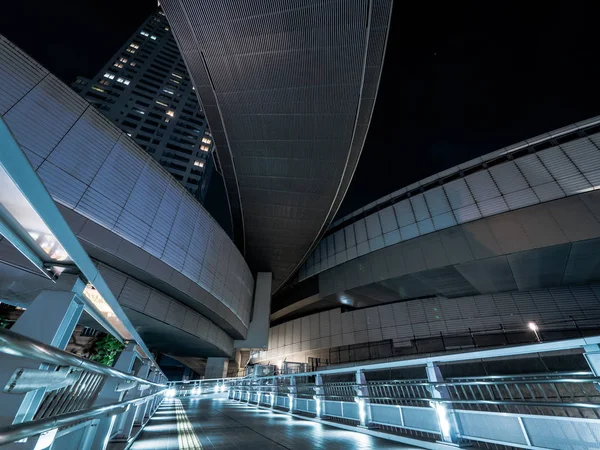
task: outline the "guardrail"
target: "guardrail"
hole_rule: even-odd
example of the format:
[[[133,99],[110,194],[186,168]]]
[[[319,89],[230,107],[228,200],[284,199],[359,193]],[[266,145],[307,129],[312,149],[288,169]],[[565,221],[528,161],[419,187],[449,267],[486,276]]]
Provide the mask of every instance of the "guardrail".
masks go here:
[[[91,448],[94,441],[105,443],[115,436],[124,441],[129,440],[137,426],[139,430],[155,412],[166,390],[166,384],[156,381],[165,379],[160,370],[150,371],[150,361],[139,358],[133,343],[122,353],[116,365],[130,366],[135,375],[90,361],[8,330],[0,329],[0,353],[7,355],[2,361],[2,367],[18,367],[11,373],[0,374],[4,386],[0,401],[0,413],[2,420],[0,431],[0,445],[35,437],[48,436],[60,449],[79,448]],[[12,416],[15,403],[18,411],[12,424],[7,422]],[[30,420],[22,420],[24,409],[33,409],[24,416]],[[55,443],[60,437],[61,443]]]
[[[223,393],[229,390],[230,385],[235,381],[244,378],[218,378],[214,379],[191,380],[187,381],[168,382],[168,388],[166,392],[166,397],[182,397],[203,395]]]
[[[559,342],[544,343],[460,354],[332,368],[310,373],[227,380],[229,399],[329,423],[338,426],[354,429],[426,448],[445,448],[449,445],[473,445],[479,447],[490,444],[529,449],[555,449],[596,448],[600,439],[600,357],[599,337],[592,337]],[[517,355],[535,355],[559,350],[578,351],[581,358],[587,360],[591,370],[468,377],[444,377],[443,373],[455,364],[476,363],[484,359],[513,357]]]

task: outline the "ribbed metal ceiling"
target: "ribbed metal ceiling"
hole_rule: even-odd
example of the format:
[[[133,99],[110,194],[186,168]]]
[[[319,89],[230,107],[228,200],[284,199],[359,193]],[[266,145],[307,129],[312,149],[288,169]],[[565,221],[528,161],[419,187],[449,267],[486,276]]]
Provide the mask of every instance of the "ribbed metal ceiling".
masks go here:
[[[334,216],[349,185],[364,143],[377,91],[385,49],[393,0],[258,0],[233,2],[222,0],[163,0],[162,4],[189,69],[212,130],[227,187],[237,245],[243,250],[251,267],[258,271],[273,271],[275,290],[293,274]]]

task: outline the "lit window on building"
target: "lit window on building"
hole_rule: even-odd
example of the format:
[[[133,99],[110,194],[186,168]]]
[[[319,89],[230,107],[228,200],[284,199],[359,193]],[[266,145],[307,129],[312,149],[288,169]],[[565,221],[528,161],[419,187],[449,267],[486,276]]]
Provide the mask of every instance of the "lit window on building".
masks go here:
[[[171,116],[169,117],[174,117],[175,113],[173,110],[168,110],[167,112],[166,110],[166,115]]]
[[[211,142],[211,140],[209,138],[205,137],[203,137],[202,140],[202,142],[206,144],[210,144]]]
[[[111,79],[111,80],[115,78],[115,75],[113,74],[111,74],[107,72],[103,76],[106,78]]]
[[[126,85],[129,85],[130,84],[130,80],[125,79],[121,77],[119,77],[118,79],[117,77],[117,82],[122,83]]]
[[[136,63],[135,62],[131,62],[130,65],[134,67],[136,66]]]
[[[134,110],[140,114],[144,115],[146,113],[144,111],[138,110]]]
[[[208,152],[209,150],[209,146],[205,145],[201,145],[200,148],[203,151]]]
[[[199,167],[204,167],[204,162],[202,161],[197,160],[195,161],[194,162],[194,166]]]
[[[175,73],[172,73],[172,75],[180,79],[184,78],[183,77]]]
[[[127,63],[128,59],[124,57],[122,57],[118,60],[123,63]]]
[[[169,31],[169,27],[165,27],[164,29],[165,31]]]
[[[128,48],[127,51],[128,52],[132,54],[135,54],[136,51],[130,48]]]
[[[100,92],[104,93],[105,91],[105,90],[100,88],[96,86],[92,86],[92,89],[97,91]]]
[[[130,47],[135,49],[139,49],[139,45],[132,43],[131,42]]]
[[[112,65],[119,68],[123,68],[123,64],[119,63],[120,62],[116,62]]]
[[[103,80],[105,79],[101,80],[100,79],[99,84],[100,84],[108,86],[110,83],[109,84],[108,80]]]
[[[157,100],[156,103],[162,106],[168,107],[169,106],[165,103]]]
[[[156,40],[158,38],[154,35],[153,35],[149,37],[153,40]]]
[[[148,35],[149,37],[149,33],[145,31],[141,31],[140,34],[147,37]]]
[[[180,84],[180,82],[176,80],[172,79],[170,79],[170,82],[178,84]]]
[[[174,95],[174,92],[167,89],[163,89],[163,91],[169,94]]]

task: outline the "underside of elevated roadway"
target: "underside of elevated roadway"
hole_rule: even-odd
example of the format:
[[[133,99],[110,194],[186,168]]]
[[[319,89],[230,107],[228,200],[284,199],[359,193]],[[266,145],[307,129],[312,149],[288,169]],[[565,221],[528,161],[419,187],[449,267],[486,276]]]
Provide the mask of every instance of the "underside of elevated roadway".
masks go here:
[[[249,2],[161,0],[161,5],[169,21],[210,125],[225,183],[233,222],[234,240],[253,270],[273,273],[273,288],[276,292],[292,275],[312,249],[335,215],[350,183],[364,144],[376,98],[384,57],[392,6],[392,0],[338,0],[282,1],[256,0]]]

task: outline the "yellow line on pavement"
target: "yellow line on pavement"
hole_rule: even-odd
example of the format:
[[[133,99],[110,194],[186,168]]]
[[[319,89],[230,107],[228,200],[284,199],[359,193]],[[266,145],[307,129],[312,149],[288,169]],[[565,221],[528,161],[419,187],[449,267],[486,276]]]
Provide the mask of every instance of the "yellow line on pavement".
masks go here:
[[[200,450],[203,448],[199,440],[194,431],[191,423],[180,400],[175,398],[177,425],[179,450]]]

